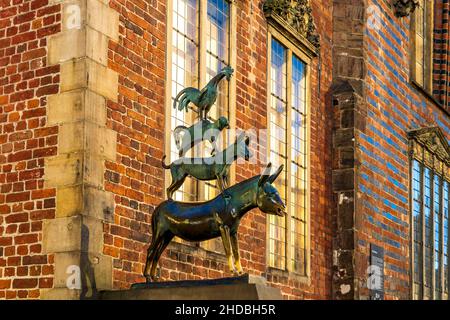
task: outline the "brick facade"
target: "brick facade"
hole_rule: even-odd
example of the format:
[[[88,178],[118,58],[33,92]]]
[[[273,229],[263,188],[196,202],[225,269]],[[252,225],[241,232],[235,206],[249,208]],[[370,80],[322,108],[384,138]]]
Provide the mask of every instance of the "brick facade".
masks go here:
[[[58,127],[47,125],[48,108],[47,103],[48,96],[59,91],[60,69],[58,65],[50,66],[46,62],[48,37],[61,30],[61,6],[45,0],[27,1],[8,1],[1,1],[0,8],[0,138],[1,143],[0,162],[1,169],[0,174],[0,299],[27,298],[39,298],[41,289],[53,287],[54,260],[52,255],[44,254],[42,248],[42,233],[43,221],[55,218],[55,189],[44,187],[44,160],[56,154]]]
[[[367,269],[370,263],[370,244],[381,246],[385,251],[385,283],[384,290],[386,299],[407,299],[411,297],[410,279],[411,271],[410,247],[411,243],[410,229],[409,180],[409,144],[407,132],[416,128],[439,126],[448,138],[450,133],[448,114],[436,101],[410,82],[410,17],[398,19],[388,1],[335,1],[335,69],[336,85],[333,98],[335,119],[333,141],[333,190],[338,226],[334,254],[336,258],[334,276],[333,297],[343,299],[366,299],[370,296],[367,284]],[[351,31],[341,23],[349,19],[353,21]],[[435,1],[438,9],[449,4],[444,1]],[[435,69],[440,70],[443,64],[435,57]],[[446,37],[438,30],[435,40]],[[373,25],[363,23],[371,19]],[[435,22],[441,23],[439,14]],[[337,37],[346,41],[336,41]]]
[[[0,299],[27,298],[95,298],[98,290],[128,288],[132,283],[145,281],[142,275],[148,245],[151,239],[151,214],[164,197],[164,171],[160,165],[165,152],[166,64],[167,0],[32,0],[0,0]],[[444,101],[447,58],[445,46],[448,26],[448,2],[436,1],[443,14],[436,16],[434,98],[427,96],[409,82],[409,17],[397,18],[389,0],[311,0],[312,12],[320,39],[320,54],[311,63],[311,133],[310,279],[306,282],[291,274],[268,268],[266,261],[266,215],[255,209],[242,220],[239,233],[242,264],[246,272],[266,278],[269,285],[279,287],[286,299],[367,299],[369,295],[366,283],[371,243],[385,248],[385,298],[390,299],[410,298],[410,268],[409,149],[407,131],[421,127],[438,126],[450,138],[450,123],[447,112],[436,102]],[[261,0],[234,1],[236,12],[235,110],[236,128],[263,129],[267,127],[267,24]],[[204,279],[230,276],[224,255],[206,250],[201,246],[172,242],[159,262],[162,280]],[[245,163],[236,166],[236,182],[261,174],[262,165]],[[71,265],[80,266],[82,289],[70,290],[66,287],[67,271]]]

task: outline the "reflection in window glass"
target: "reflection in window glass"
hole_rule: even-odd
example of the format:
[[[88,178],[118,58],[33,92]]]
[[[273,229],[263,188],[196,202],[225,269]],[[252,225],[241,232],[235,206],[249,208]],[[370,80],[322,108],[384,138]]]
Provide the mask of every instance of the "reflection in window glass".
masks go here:
[[[414,234],[414,285],[415,299],[421,299],[422,279],[423,275],[422,270],[422,250],[423,246],[422,237],[422,215],[421,217],[422,199],[421,186],[422,182],[421,175],[421,168],[419,162],[414,160],[412,170],[413,175],[412,176],[413,180],[412,184],[413,192],[413,212]]]
[[[287,157],[287,116],[286,93],[286,83],[287,71],[286,73],[287,52],[286,48],[276,40],[272,38],[271,49],[270,80],[271,85],[269,115],[270,149],[269,159],[275,169],[284,164],[284,170],[276,181],[275,186],[279,191],[283,201],[286,201],[286,179]],[[271,215],[268,219],[269,221],[269,265],[281,269],[286,269],[286,218]]]
[[[424,173],[424,209],[425,237],[425,258],[424,256],[425,264],[425,282],[424,297],[431,298],[432,267],[432,246],[433,248],[432,238],[433,224],[431,208],[431,171],[429,168],[425,168]]]
[[[440,300],[442,291],[441,282],[441,252],[441,208],[441,187],[440,178],[437,174],[434,177],[434,251],[434,262],[435,282],[434,280],[435,298]]]
[[[275,183],[283,200],[287,205],[288,216],[284,217],[269,216],[269,265],[279,269],[286,269],[304,275],[306,274],[307,256],[307,238],[306,199],[307,192],[306,141],[306,64],[294,54],[288,54],[289,49],[272,37],[269,82],[269,122],[270,144],[269,159],[275,169],[284,164],[285,169]],[[291,71],[288,79],[288,66]],[[291,94],[288,98],[288,88]]]
[[[229,17],[230,6],[227,0],[208,0],[207,11],[207,17],[206,30],[207,34],[206,55],[206,64],[207,76],[206,80],[208,81],[216,75],[220,71],[229,64]],[[222,116],[228,117],[229,110],[228,105],[229,85],[228,81],[222,81],[219,86],[219,93],[215,104],[211,109],[208,115],[213,121]],[[217,181],[205,182],[205,200],[214,198],[218,194]],[[210,157],[212,149],[210,143],[205,143],[205,148],[203,153],[205,157]],[[220,144],[225,145],[225,140]]]
[[[172,52],[172,62],[171,89],[172,103],[179,92],[186,87],[198,87],[198,45],[198,0],[173,0]],[[171,108],[171,132],[179,125],[189,126],[193,123],[192,112],[188,113]],[[189,177],[180,189],[174,195],[174,199],[181,201],[185,200],[190,201],[194,201],[196,197],[195,185]],[[171,137],[171,147],[170,160],[173,161],[178,158],[178,151],[172,134]],[[191,155],[191,151],[187,155]]]
[[[449,203],[449,182],[444,179],[442,174],[435,171],[425,166],[417,160],[413,160],[412,165],[412,179],[411,183],[412,201],[413,235],[413,247],[414,253],[412,262],[413,272],[413,287],[414,299],[448,299],[448,225]]]
[[[449,260],[448,251],[448,231],[449,227],[448,223],[449,207],[449,183],[446,181],[444,181],[443,186],[443,217],[444,221],[443,226],[443,250],[444,256],[443,254],[444,278],[444,292],[448,294],[448,289],[449,285],[448,280],[448,258]]]
[[[424,4],[424,0],[419,0],[420,4],[419,8],[415,11],[416,27],[416,43],[415,47],[416,53],[415,51],[416,61],[416,80],[422,87],[425,83],[424,74],[425,76],[425,47],[426,49],[425,42],[426,20],[425,16],[426,12],[426,7]]]
[[[306,209],[305,205],[306,199],[306,124],[305,116],[306,106],[306,81],[305,64],[293,54],[292,59],[292,95],[291,126],[292,130],[291,139],[291,212],[291,259],[292,269],[301,274],[306,274],[306,222],[305,215]]]

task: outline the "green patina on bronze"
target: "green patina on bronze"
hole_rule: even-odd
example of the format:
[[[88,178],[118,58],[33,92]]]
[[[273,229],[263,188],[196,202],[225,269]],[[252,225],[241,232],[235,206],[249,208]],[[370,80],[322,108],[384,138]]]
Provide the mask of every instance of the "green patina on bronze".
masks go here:
[[[162,160],[162,165],[164,169],[170,169],[172,178],[172,182],[167,191],[167,197],[171,199],[174,192],[180,188],[188,176],[203,181],[217,180],[218,182],[219,189],[223,192],[228,185],[229,170],[232,163],[239,158],[243,158],[248,161],[251,157],[251,153],[249,149],[249,138],[241,134],[236,140],[234,144],[229,146],[224,150],[209,158],[182,158],[178,159],[169,165],[164,164],[165,155]]]
[[[148,282],[156,280],[156,269],[159,258],[172,239],[177,236],[187,241],[199,242],[221,237],[225,250],[230,270],[236,274],[242,274],[243,270],[240,262],[237,233],[241,218],[250,210],[258,208],[265,213],[283,216],[285,212],[285,206],[278,192],[272,185],[283,169],[282,165],[275,174],[270,175],[271,164],[269,164],[263,174],[252,178],[228,188],[229,169],[232,163],[241,157],[248,161],[251,156],[249,145],[250,140],[242,133],[231,146],[211,157],[205,158],[181,158],[168,165],[164,164],[165,155],[162,160],[162,167],[171,171],[172,182],[167,191],[168,200],[161,203],[155,210],[152,217],[152,242],[148,248],[146,264],[144,274]],[[175,129],[174,135],[181,157],[188,150],[205,139],[204,133],[209,129],[214,128],[218,129],[211,142],[215,142],[219,132],[229,126],[227,118],[221,117],[214,123],[207,120],[207,114],[216,100],[218,92],[217,86],[224,77],[230,78],[233,72],[232,67],[226,67],[201,91],[194,88],[186,88],[180,92],[174,102],[174,108],[179,101],[178,110],[187,109],[190,102],[197,106],[201,121],[189,128],[185,127],[179,127]],[[171,200],[173,193],[180,188],[188,176],[204,181],[217,180],[221,193],[212,201],[188,203]],[[197,138],[194,133],[196,129],[202,131],[202,136]],[[180,140],[181,131],[184,135]]]
[[[234,71],[231,67],[227,66],[220,71],[216,76],[212,78],[209,82],[201,91],[193,87],[189,87],[182,90],[176,97],[173,104],[173,108],[177,108],[177,103],[179,111],[185,110],[187,112],[189,109],[189,105],[190,103],[194,104],[197,108],[197,112],[200,118],[201,119],[206,120],[209,111],[216,101],[218,94],[218,86],[221,80],[226,77],[229,81]]]
[[[192,148],[196,145],[204,140],[204,138],[208,138],[212,145],[212,155],[216,150],[216,143],[218,136],[222,130],[226,128],[230,128],[228,119],[224,117],[220,117],[219,119],[213,122],[207,119],[203,119],[198,122],[190,127],[183,126],[179,126],[175,128],[173,133],[176,145],[179,151],[179,156],[183,157],[188,150]]]
[[[258,207],[263,213],[281,216],[285,216],[285,205],[276,189],[272,184],[283,170],[283,165],[274,174],[270,175],[271,165],[269,164],[263,174],[246,180],[227,189],[225,193],[229,196],[227,200],[223,193],[208,202],[189,203],[167,200],[160,204],[155,210],[152,217],[152,242],[148,250],[147,259],[144,274],[148,282],[157,280],[156,271],[158,261],[167,246],[176,235],[185,240],[194,242],[210,240],[221,236],[230,269],[234,274],[242,274],[243,270],[240,262],[237,231],[241,220],[247,212]]]

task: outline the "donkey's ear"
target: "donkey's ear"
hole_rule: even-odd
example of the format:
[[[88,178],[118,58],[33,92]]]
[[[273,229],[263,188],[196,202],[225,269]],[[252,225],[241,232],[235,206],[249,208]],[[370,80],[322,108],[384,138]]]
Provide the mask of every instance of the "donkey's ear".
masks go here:
[[[250,139],[247,135],[245,138],[245,143],[248,147],[250,143]]]
[[[263,173],[260,178],[258,182],[258,186],[262,186],[263,185],[267,182],[270,177],[271,168],[272,164],[269,162]]]
[[[268,182],[272,184],[278,177],[280,175],[284,168],[284,165],[281,165],[275,173],[269,177]]]

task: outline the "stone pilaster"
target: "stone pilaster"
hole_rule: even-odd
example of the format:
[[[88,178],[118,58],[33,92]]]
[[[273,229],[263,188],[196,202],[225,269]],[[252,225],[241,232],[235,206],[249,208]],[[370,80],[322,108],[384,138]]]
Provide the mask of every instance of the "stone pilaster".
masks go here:
[[[59,93],[48,98],[48,124],[59,126],[58,137],[58,155],[45,162],[45,186],[56,188],[56,219],[46,221],[43,227],[43,251],[55,255],[55,271],[54,288],[42,294],[44,298],[75,299],[95,298],[98,291],[112,288],[112,258],[103,254],[103,221],[111,221],[114,203],[112,194],[105,191],[103,181],[105,160],[116,160],[116,133],[106,127],[106,100],[116,101],[118,92],[118,75],[107,67],[107,54],[109,41],[118,41],[119,21],[118,13],[110,8],[107,0],[74,0],[64,1],[52,0],[62,4],[63,25],[61,33],[51,37],[48,43],[48,65],[60,64],[61,75]],[[80,288],[68,286],[68,282],[76,285],[77,272],[81,284]]]
[[[333,299],[358,299],[359,281],[366,281],[358,278],[362,275],[357,271],[358,259],[355,248],[358,236],[358,230],[357,187],[358,172],[357,141],[358,134],[364,131],[367,114],[364,101],[350,81],[343,81],[333,89],[334,116],[333,139],[333,169],[332,176],[333,192],[335,201],[336,231],[333,247]]]
[[[359,133],[364,132],[367,114],[366,105],[364,98],[365,80],[367,69],[364,53],[364,30],[367,19],[367,3],[362,0],[333,0],[333,73],[334,85],[332,89],[334,121],[333,130],[333,166],[332,177],[336,231],[333,243],[333,263],[332,298],[346,300],[359,299],[359,290],[361,281],[366,281],[367,275],[361,272],[359,265],[364,262],[357,249],[359,221],[358,206],[358,141]]]

